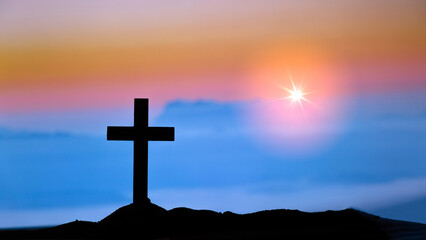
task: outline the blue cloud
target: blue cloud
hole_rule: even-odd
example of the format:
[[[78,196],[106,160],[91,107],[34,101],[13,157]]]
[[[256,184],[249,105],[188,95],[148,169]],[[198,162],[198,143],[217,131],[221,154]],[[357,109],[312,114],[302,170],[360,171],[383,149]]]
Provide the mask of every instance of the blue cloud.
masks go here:
[[[404,179],[421,179],[426,177],[426,115],[422,105],[410,106],[408,110],[401,104],[393,109],[379,96],[357,104],[353,109],[353,117],[337,142],[317,155],[308,157],[272,153],[253,141],[253,131],[244,119],[242,113],[252,102],[219,103],[214,101],[178,101],[168,104],[162,112],[150,125],[157,126],[174,126],[176,130],[176,142],[149,142],[149,190],[157,193],[167,189],[194,191],[198,189],[236,189],[243,188],[251,194],[265,194],[269,197],[303,191],[312,187],[323,189],[338,185],[341,189],[372,184],[384,184]],[[11,130],[0,127],[0,209],[28,209],[115,204],[125,204],[131,202],[132,184],[132,142],[107,142],[106,137],[71,133],[49,133]],[[158,199],[165,204],[173,199]],[[156,194],[167,198],[167,194]]]

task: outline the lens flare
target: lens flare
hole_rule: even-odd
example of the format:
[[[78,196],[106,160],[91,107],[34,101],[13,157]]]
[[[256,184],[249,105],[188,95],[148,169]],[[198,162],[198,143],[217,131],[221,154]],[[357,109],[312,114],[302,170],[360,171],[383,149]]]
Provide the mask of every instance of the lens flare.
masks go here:
[[[298,104],[299,105],[302,110],[303,108],[302,101],[309,102],[307,103],[312,103],[312,102],[308,100],[305,96],[310,94],[310,92],[308,92],[304,91],[304,89],[303,85],[296,86],[292,77],[290,73],[289,74],[289,78],[291,82],[292,88],[288,88],[281,85],[278,86],[281,88],[289,94],[286,98],[285,96],[284,99],[289,99],[292,105],[294,104]]]

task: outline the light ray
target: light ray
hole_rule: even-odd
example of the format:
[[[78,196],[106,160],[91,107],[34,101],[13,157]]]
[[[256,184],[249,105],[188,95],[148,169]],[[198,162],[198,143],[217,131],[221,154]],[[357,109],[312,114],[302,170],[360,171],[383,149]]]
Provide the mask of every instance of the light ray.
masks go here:
[[[302,84],[296,85],[292,75],[291,75],[290,71],[287,71],[291,84],[292,88],[288,88],[278,84],[279,87],[289,93],[289,95],[285,97],[281,98],[282,99],[286,99],[290,100],[291,104],[298,104],[302,110],[303,112],[304,110],[303,104],[302,102],[304,101],[309,103],[313,103],[312,102],[304,96],[311,94],[313,92],[307,92],[303,89],[306,87]]]

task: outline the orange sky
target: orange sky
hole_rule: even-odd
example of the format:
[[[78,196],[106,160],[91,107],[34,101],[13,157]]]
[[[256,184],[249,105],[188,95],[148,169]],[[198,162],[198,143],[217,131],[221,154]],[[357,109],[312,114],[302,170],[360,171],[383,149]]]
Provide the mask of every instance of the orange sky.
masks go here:
[[[311,62],[302,68],[303,72],[324,64],[342,74],[341,82],[349,93],[385,91],[398,91],[402,89],[426,88],[426,3],[422,1],[317,1],[309,0],[293,2],[275,1],[218,1],[214,4],[195,1],[162,1],[155,3],[147,1],[124,1],[119,5],[111,1],[63,1],[59,2],[44,0],[30,3],[23,1],[6,1],[0,12],[0,70],[0,111],[22,111],[65,108],[92,108],[122,106],[135,97],[153,97],[158,105],[177,98],[189,99],[210,98],[224,101],[265,97],[263,92],[244,91],[253,79],[251,74],[271,59],[281,58],[286,64],[298,61],[293,58],[303,55],[303,62]],[[311,57],[323,62],[306,61]]]

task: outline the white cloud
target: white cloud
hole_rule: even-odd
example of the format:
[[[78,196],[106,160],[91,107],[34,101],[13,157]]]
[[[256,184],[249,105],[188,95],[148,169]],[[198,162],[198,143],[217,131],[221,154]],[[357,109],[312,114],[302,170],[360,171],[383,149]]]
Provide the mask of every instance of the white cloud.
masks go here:
[[[305,182],[293,183],[298,189],[288,192],[277,192],[269,193],[257,191],[253,191],[253,187],[204,189],[163,189],[151,190],[149,194],[152,202],[167,209],[178,207],[187,207],[195,209],[208,209],[223,212],[228,210],[238,213],[245,213],[270,209],[298,209],[304,211],[314,211],[337,210],[353,207],[361,210],[370,211],[399,203],[406,202],[426,196],[426,177],[416,179],[403,179],[390,182],[373,184],[316,186]],[[56,225],[76,220],[99,221],[117,209],[122,206],[118,205],[107,205],[41,209],[15,210],[0,210],[0,228]],[[262,186],[256,186],[257,190]]]
[[[298,209],[304,211],[318,211],[343,209],[351,207],[368,211],[408,201],[426,196],[426,178],[421,178],[417,179],[404,179],[383,183],[348,185],[318,185],[316,186],[311,183],[295,183],[296,186],[299,190],[288,192],[282,192],[274,191],[273,193],[257,192],[251,191],[250,187],[242,188],[202,189],[172,189],[154,190],[150,192],[151,200],[155,203],[168,209],[181,206],[197,209],[209,209],[223,212],[228,210],[239,213],[244,213],[269,209]]]

